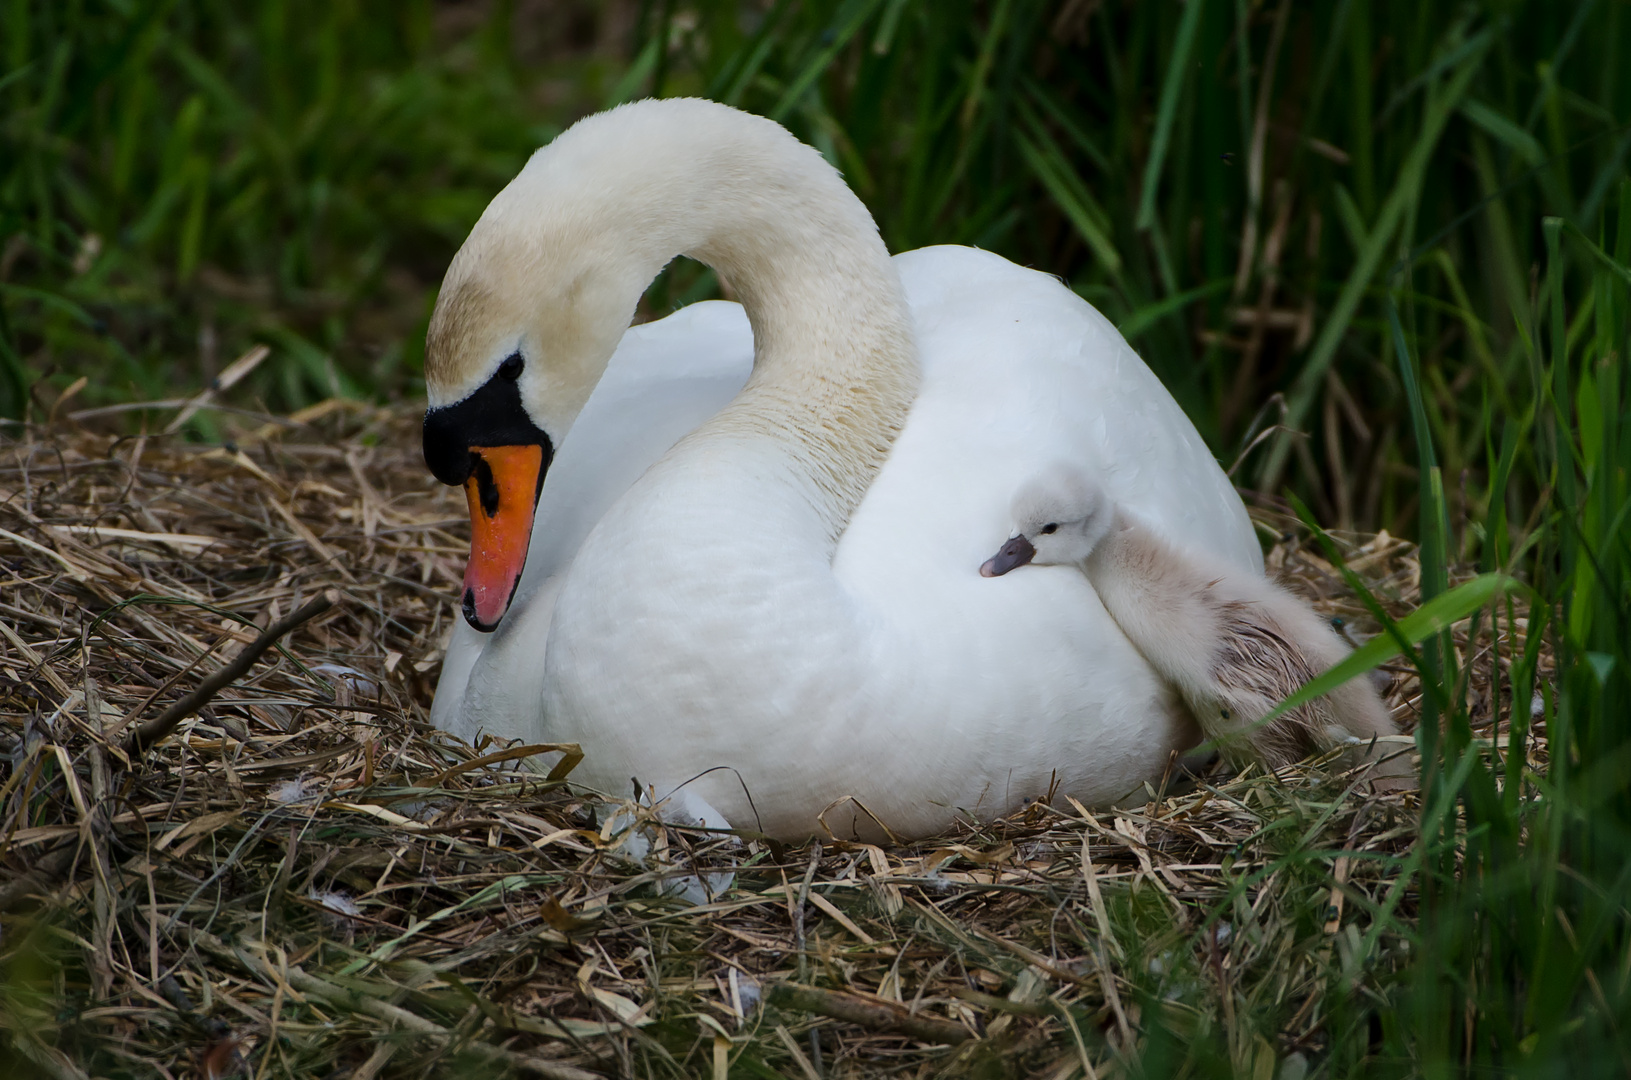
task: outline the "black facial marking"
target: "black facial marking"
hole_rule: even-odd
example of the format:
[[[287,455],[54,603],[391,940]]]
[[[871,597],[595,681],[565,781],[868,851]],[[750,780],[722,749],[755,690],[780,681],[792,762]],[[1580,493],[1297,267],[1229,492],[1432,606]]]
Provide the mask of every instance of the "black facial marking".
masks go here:
[[[470,447],[537,445],[544,450],[539,482],[553,457],[553,445],[548,435],[531,420],[522,404],[518,378],[524,364],[519,352],[506,359],[494,376],[466,398],[456,403],[428,410],[423,423],[423,453],[428,468],[442,483],[459,486],[469,478],[475,459]],[[483,506],[488,505],[484,487]]]
[[[478,486],[478,492],[481,506],[485,514],[490,518],[497,514],[500,500],[500,492],[488,462],[479,456],[472,454],[472,470]]]

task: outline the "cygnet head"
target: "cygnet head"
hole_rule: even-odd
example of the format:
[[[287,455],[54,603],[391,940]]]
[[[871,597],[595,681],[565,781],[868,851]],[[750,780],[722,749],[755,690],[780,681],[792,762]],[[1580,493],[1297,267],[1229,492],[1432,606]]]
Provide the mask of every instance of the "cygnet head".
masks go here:
[[[996,577],[1029,563],[1040,565],[1078,564],[1087,558],[1113,527],[1114,507],[1105,489],[1079,467],[1057,462],[1020,487],[1010,506],[1015,532],[1000,550],[980,567],[981,576]]]

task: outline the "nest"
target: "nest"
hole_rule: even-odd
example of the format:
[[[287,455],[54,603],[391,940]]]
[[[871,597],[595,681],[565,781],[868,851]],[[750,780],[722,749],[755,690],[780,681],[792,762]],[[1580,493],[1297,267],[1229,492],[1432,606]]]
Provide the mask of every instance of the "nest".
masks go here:
[[[1315,762],[1267,774],[1170,776],[1121,809],[1089,809],[1062,798],[925,843],[879,847],[831,840],[792,849],[758,838],[678,828],[526,765],[539,748],[460,742],[426,723],[468,542],[459,494],[429,482],[418,458],[415,413],[329,403],[207,449],[167,437],[118,438],[68,426],[11,428],[0,452],[0,880],[0,1059],[14,1076],[212,1076],[677,1075],[817,1077],[906,1073],[1107,1077],[1163,1040],[1218,1047],[1257,1075],[1342,1037],[1340,996],[1384,985],[1401,964],[1417,896],[1400,856],[1416,837],[1414,792],[1372,796]],[[1269,565],[1359,635],[1374,631],[1365,608],[1287,518],[1268,509],[1257,519],[1277,539]],[[150,749],[131,736],[255,643],[258,630],[333,590],[339,601],[295,630]],[[1387,536],[1341,538],[1348,562],[1396,614],[1411,608],[1418,578],[1413,547]],[[1457,629],[1472,716],[1496,734],[1504,721],[1506,637]],[[1419,690],[1412,668],[1390,670],[1389,698],[1408,729]]]

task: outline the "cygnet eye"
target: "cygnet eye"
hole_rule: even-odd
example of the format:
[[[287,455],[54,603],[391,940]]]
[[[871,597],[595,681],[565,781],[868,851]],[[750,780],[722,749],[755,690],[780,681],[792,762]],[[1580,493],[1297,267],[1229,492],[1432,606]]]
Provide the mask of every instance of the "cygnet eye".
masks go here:
[[[1048,523],[1041,528],[1040,532],[1043,534],[1051,534],[1057,531],[1058,527],[1059,527],[1057,523]]]
[[[523,358],[518,351],[506,358],[499,367],[498,372],[503,378],[513,381],[519,378],[524,365]]]

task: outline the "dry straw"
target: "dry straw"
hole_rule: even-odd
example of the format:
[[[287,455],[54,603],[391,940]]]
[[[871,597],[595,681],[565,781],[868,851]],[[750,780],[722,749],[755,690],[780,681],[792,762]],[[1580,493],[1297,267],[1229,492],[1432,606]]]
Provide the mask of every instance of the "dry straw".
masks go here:
[[[1089,810],[1065,798],[928,843],[871,847],[834,839],[796,850],[755,838],[662,827],[630,803],[622,820],[642,820],[642,859],[594,794],[527,766],[548,747],[467,746],[426,724],[467,541],[458,495],[431,483],[418,457],[414,415],[330,403],[206,449],[168,435],[117,439],[69,426],[13,429],[0,446],[0,1021],[0,1056],[47,1076],[759,1076],[944,1075],[1111,1076],[1162,1033],[1220,1032],[1236,1065],[1258,1074],[1319,1050],[1345,994],[1375,992],[1399,965],[1414,911],[1415,795],[1363,796],[1344,778],[1305,764],[1270,775],[1169,777],[1116,809]],[[1269,562],[1323,609],[1368,633],[1364,608],[1296,532],[1280,534]],[[1414,549],[1385,536],[1348,539],[1348,561],[1398,613],[1417,595]],[[1455,643],[1472,672],[1473,713],[1495,734],[1491,680],[1509,654],[1488,632],[1468,642],[1464,623]],[[254,648],[259,630],[304,608],[306,618],[205,701],[173,707]],[[1388,696],[1408,728],[1415,711],[1415,677],[1394,670]],[[697,906],[676,895],[672,879],[696,872],[718,892]],[[1282,514],[1259,512],[1265,530],[1290,529]]]

